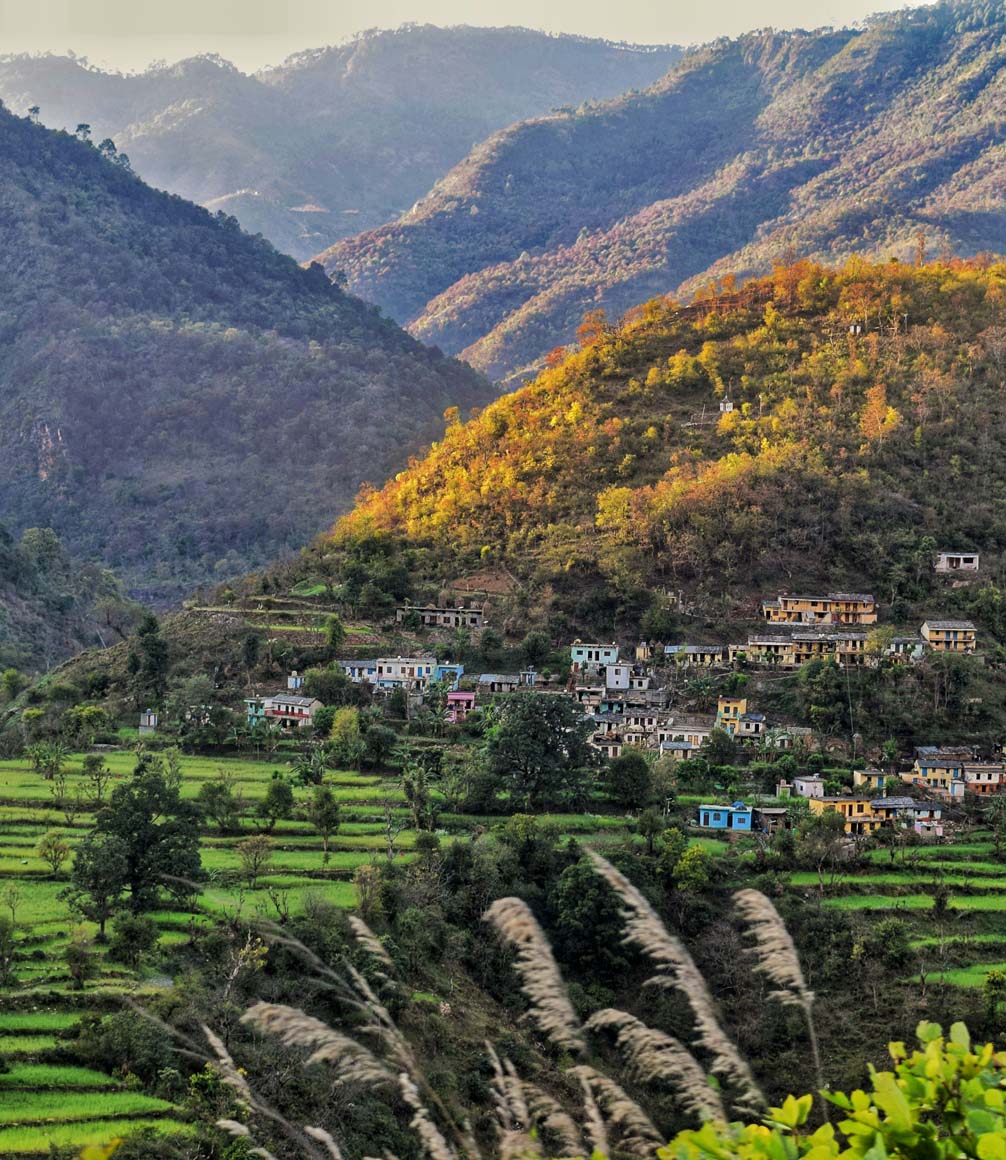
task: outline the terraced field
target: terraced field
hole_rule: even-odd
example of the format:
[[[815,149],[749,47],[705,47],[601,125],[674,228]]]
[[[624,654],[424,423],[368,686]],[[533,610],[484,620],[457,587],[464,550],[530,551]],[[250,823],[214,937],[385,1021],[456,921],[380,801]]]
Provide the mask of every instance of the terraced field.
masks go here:
[[[286,772],[285,758],[248,760],[184,757],[182,796],[194,799],[202,785],[226,771],[244,804],[241,833],[222,835],[209,825],[202,835],[202,862],[210,878],[190,910],[165,909],[152,915],[161,931],[156,954],[148,966],[136,973],[112,961],[96,946],[98,972],[82,992],[74,989],[65,960],[66,946],[78,929],[93,939],[95,925],[77,922],[60,896],[68,884],[69,862],[57,877],[35,851],[41,836],[56,829],[73,849],[93,823],[91,794],[81,775],[83,754],[68,758],[66,796],[81,794],[86,806],[69,820],[53,799],[53,788],[23,761],[0,761],[0,914],[14,918],[16,943],[13,986],[0,989],[0,1157],[46,1155],[51,1144],[80,1146],[107,1141],[146,1126],[159,1133],[187,1131],[183,1113],[168,1102],[139,1094],[121,1080],[67,1061],[74,1026],[87,1010],[113,1010],[127,997],[150,995],[171,985],[174,951],[240,902],[246,912],[276,919],[279,907],[297,913],[310,895],[346,908],[355,904],[354,873],[362,864],[388,858],[388,811],[396,828],[407,826],[409,814],[399,782],[342,770],[326,778],[341,804],[342,823],[325,862],[321,840],[301,815],[278,821],[272,831],[274,858],[253,887],[242,881],[237,845],[262,825],[253,814],[275,770]],[[625,819],[581,814],[549,817],[560,832],[600,844],[625,838]],[[441,841],[450,841],[476,826],[491,827],[499,818],[441,815]],[[136,759],[131,751],[115,751],[104,755],[116,782],[130,776]],[[404,827],[394,836],[392,858],[405,863],[414,858],[416,832]]]
[[[911,941],[930,984],[965,987],[981,987],[989,970],[1006,968],[1006,862],[995,861],[991,841],[970,840],[956,844],[914,848],[899,854],[893,863],[888,852],[881,849],[868,853],[869,868],[825,878],[822,905],[884,918],[899,917],[909,925]],[[789,875],[790,887],[811,898],[822,892],[816,872],[800,872]]]

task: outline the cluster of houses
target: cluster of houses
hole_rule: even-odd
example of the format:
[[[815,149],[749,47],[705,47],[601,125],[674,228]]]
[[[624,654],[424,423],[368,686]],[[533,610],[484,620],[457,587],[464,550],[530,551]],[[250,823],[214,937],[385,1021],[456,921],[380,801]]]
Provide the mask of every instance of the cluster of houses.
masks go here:
[[[651,661],[661,648],[665,657],[680,664],[710,667],[730,667],[740,663],[759,668],[796,669],[814,660],[829,660],[844,666],[875,665],[882,660],[917,661],[929,652],[973,655],[977,649],[977,630],[970,620],[927,618],[917,634],[874,637],[870,634],[877,623],[877,607],[874,595],[857,593],[829,593],[825,595],[781,595],[761,602],[761,615],[772,628],[749,634],[745,643],[656,645],[643,642],[636,653],[641,660]],[[945,553],[940,556],[951,561],[977,561],[977,556],[958,556]],[[947,571],[958,571],[970,565],[947,564]]]
[[[908,796],[875,798],[854,795],[837,797],[814,796],[807,799],[810,812],[817,816],[836,811],[843,819],[845,833],[852,837],[870,836],[883,827],[913,831],[921,840],[934,840],[943,836],[944,830],[941,805],[927,801],[917,801]],[[770,836],[791,826],[791,815],[785,807],[749,806],[739,801],[729,805],[699,805],[697,823],[700,828],[731,834],[760,833]]]
[[[966,792],[984,795],[1006,792],[1006,762],[981,760],[970,747],[918,746],[911,768],[891,774],[872,767],[854,771],[852,793],[826,795],[824,780],[816,775],[797,776],[776,786],[776,798],[798,797],[806,799],[812,814],[838,813],[843,819],[845,833],[853,837],[868,836],[885,827],[910,829],[924,840],[940,838],[944,835],[944,807],[962,803]],[[740,801],[730,806],[700,805],[697,822],[701,828],[728,832],[772,832],[789,821],[781,819],[779,808],[748,807]],[[913,787],[925,794],[923,799],[910,796]]]

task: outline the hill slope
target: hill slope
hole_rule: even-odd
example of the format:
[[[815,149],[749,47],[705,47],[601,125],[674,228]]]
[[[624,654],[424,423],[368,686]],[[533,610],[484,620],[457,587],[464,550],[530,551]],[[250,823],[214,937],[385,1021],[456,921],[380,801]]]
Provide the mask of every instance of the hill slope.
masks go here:
[[[53,527],[74,557],[110,564],[137,589],[167,595],[222,571],[233,573],[300,543],[367,478],[397,469],[409,448],[430,440],[447,405],[469,406],[487,401],[489,385],[472,371],[422,347],[366,305],[333,287],[318,267],[305,271],[261,240],[244,235],[234,222],[153,190],[89,145],[1,112],[0,128],[0,506],[11,525]]]
[[[656,293],[688,293],[712,275],[763,273],[778,258],[794,254],[832,262],[855,252],[881,257],[914,255],[921,234],[930,253],[970,254],[1001,249],[1006,231],[1006,154],[1001,143],[1006,116],[1006,21],[1001,6],[957,1],[876,18],[861,30],[753,34],[694,52],[652,88],[596,107],[533,120],[498,133],[479,146],[400,221],[339,244],[322,257],[327,268],[344,270],[354,291],[379,304],[418,336],[462,356],[497,379],[521,371],[558,344],[569,342],[584,311],[601,306],[616,315]]]
[[[130,76],[102,73],[78,58],[50,56],[0,58],[0,97],[19,114],[38,104],[47,126],[72,129],[79,122],[90,122],[97,140],[111,136],[147,182],[237,216],[246,230],[262,233],[282,250],[306,260],[341,237],[381,224],[403,212],[479,140],[513,122],[590,99],[601,99],[653,83],[681,56],[676,48],[644,49],[516,29],[409,27],[396,31],[365,34],[344,45],[300,54],[278,67],[248,77],[219,58],[200,58]]]
[[[133,625],[139,608],[126,599],[119,585],[109,573],[91,565],[77,566],[69,559],[52,531],[30,528],[17,542],[0,524],[0,669],[14,667],[30,670],[44,669],[92,645],[110,646],[123,638]]]
[[[804,263],[779,269],[773,277],[682,309],[651,301],[620,329],[597,327],[584,334],[584,348],[466,424],[452,427],[428,455],[376,492],[368,492],[335,529],[335,544],[364,544],[377,533],[429,551],[432,577],[442,579],[496,560],[540,592],[547,586],[578,624],[609,624],[623,610],[633,626],[654,594],[682,589],[722,627],[732,608],[750,618],[759,596],[812,585],[834,590],[871,590],[897,614],[931,591],[931,557],[935,547],[981,549],[985,576],[997,584],[1006,537],[1006,411],[1001,384],[1006,358],[1006,265],[867,266],[857,260],[839,271]],[[938,595],[945,608],[973,598],[991,602],[980,618],[1002,637],[1006,622],[993,607],[1003,593],[991,584],[982,594]],[[719,405],[728,394],[733,409],[722,414]]]

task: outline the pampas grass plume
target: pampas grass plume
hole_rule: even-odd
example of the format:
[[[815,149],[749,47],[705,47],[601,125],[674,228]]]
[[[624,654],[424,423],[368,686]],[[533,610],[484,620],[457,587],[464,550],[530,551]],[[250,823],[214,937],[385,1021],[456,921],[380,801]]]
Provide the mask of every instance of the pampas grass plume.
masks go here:
[[[725,1121],[726,1116],[720,1097],[695,1059],[679,1041],[667,1034],[649,1027],[630,1014],[610,1008],[595,1013],[587,1022],[588,1029],[594,1031],[614,1031],[618,1049],[626,1063],[627,1070],[638,1081],[648,1083],[658,1080],[672,1087],[683,1107],[702,1121],[716,1120]]]
[[[274,1035],[286,1045],[313,1049],[306,1063],[326,1062],[337,1068],[339,1081],[377,1084],[391,1082],[393,1078],[391,1074],[369,1050],[321,1021],[309,1016],[297,1009],[281,1005],[259,1002],[250,1007],[241,1018],[241,1022],[249,1024],[266,1033]]]
[[[689,1003],[695,1024],[697,1044],[711,1055],[711,1072],[734,1086],[738,1092],[737,1106],[749,1109],[765,1107],[765,1100],[748,1066],[718,1022],[712,997],[702,976],[685,946],[669,933],[648,901],[612,864],[594,851],[587,852],[596,871],[609,885],[620,899],[625,927],[625,942],[634,945],[658,965],[658,975],[646,982],[650,985],[674,988],[681,992]]]
[[[484,920],[491,923],[503,938],[514,946],[517,954],[517,969],[522,977],[523,991],[532,1004],[529,1014],[543,1033],[562,1049],[574,1052],[583,1051],[584,1043],[579,1023],[568,996],[547,938],[526,903],[519,898],[510,897],[496,900],[483,915]]]

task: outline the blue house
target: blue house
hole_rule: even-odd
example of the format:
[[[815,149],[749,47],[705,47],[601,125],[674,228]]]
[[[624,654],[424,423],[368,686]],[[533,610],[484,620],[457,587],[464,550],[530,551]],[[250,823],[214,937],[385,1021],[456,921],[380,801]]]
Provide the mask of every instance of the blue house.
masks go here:
[[[376,683],[377,667],[377,661],[373,659],[355,661],[341,661],[337,662],[352,682],[357,683],[365,682]]]
[[[736,832],[750,832],[752,828],[753,809],[740,802],[736,802],[729,806],[713,805],[700,805],[699,810],[699,826],[703,828]]]
[[[460,680],[464,673],[464,665],[457,663],[438,663],[435,668],[434,675],[435,682],[449,682],[452,691],[457,691]]]

